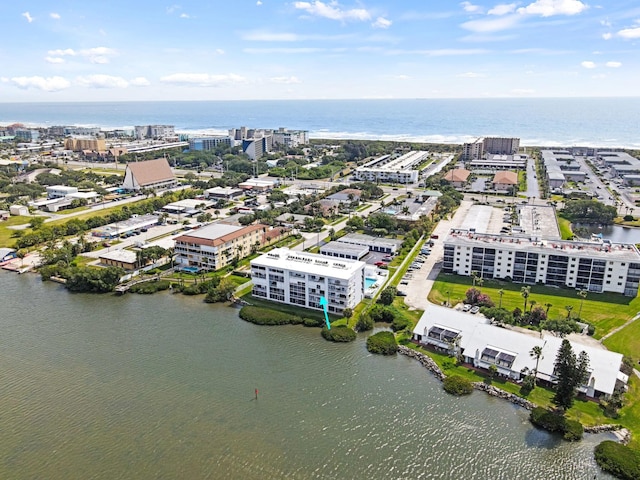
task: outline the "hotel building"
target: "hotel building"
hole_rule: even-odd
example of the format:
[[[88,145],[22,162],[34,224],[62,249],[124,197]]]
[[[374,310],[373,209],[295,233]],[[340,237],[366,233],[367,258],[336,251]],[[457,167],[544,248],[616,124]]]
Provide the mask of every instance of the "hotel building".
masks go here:
[[[341,314],[345,308],[355,308],[364,297],[364,262],[346,259],[334,259],[321,255],[295,251],[284,248],[277,248],[250,262],[253,285],[252,295],[277,302],[321,310],[320,298],[325,297],[328,302],[328,312]]]
[[[512,236],[477,233],[472,230],[453,229],[444,242],[443,272],[469,276],[474,271],[482,278],[492,278],[509,279],[515,283],[533,284],[540,283],[552,286],[584,289],[593,292],[613,292],[635,297],[640,283],[640,253],[634,245],[605,242],[582,242],[555,240],[543,240],[537,237],[527,236]]]

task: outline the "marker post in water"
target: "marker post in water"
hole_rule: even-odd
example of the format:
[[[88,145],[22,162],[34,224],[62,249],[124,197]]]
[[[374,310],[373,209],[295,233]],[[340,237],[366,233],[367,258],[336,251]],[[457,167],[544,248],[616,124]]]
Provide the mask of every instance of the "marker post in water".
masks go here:
[[[323,309],[325,317],[326,324],[328,329],[330,329],[331,328],[328,316],[327,307],[327,303],[328,305],[327,299],[323,296],[321,296],[319,302]]]

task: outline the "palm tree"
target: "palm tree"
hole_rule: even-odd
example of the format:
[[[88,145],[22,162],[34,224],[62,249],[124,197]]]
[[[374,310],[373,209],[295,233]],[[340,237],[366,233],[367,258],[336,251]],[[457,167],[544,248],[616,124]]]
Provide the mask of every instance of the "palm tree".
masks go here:
[[[529,353],[531,357],[536,359],[536,364],[534,372],[534,385],[536,385],[537,376],[539,363],[540,359],[544,357],[543,356],[542,353],[544,344],[543,346],[534,346]]]
[[[473,271],[472,270],[471,275],[473,281],[473,285],[475,288],[476,284],[476,283],[479,277],[478,278],[478,273],[477,271]]]
[[[545,303],[546,311],[547,317],[549,312],[550,309],[553,305],[550,303]]]
[[[531,287],[529,286],[523,286],[521,289],[521,295],[524,299],[524,307],[523,312],[526,312],[527,302],[528,304],[528,298],[530,294]]]
[[[501,308],[502,302],[502,298],[504,294],[504,290],[502,289],[501,288],[498,292],[499,296],[500,296],[499,303],[499,308]]]
[[[215,211],[214,209],[214,214],[216,215],[216,219],[218,218],[220,214],[220,210],[216,209]]]
[[[567,314],[567,319],[570,319],[571,317],[571,312],[573,308],[573,306],[568,305],[564,307],[566,309],[568,313]]]
[[[536,304],[537,302],[534,300],[532,300],[529,302],[530,306],[530,312],[531,312],[533,308]]]
[[[581,299],[578,316],[578,318],[581,318],[581,313],[583,305],[584,300],[587,298],[587,294],[588,294],[587,290],[583,289],[584,290],[580,290],[577,294]]]

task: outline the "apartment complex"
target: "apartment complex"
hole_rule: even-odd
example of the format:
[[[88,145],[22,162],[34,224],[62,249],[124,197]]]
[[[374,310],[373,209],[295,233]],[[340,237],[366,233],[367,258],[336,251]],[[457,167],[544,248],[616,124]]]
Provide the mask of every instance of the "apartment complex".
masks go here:
[[[231,137],[227,136],[208,136],[206,137],[197,137],[189,139],[189,150],[196,151],[204,151],[215,150],[218,146],[223,145],[231,147],[235,145]]]
[[[405,184],[418,182],[419,170],[412,168],[417,166],[428,158],[429,153],[425,151],[413,151],[399,157],[391,155],[385,155],[368,162],[361,166],[356,168],[353,174],[356,180],[365,181],[377,182],[400,183]]]
[[[463,149],[462,160],[467,161],[483,158],[484,154],[503,155],[514,155],[518,153],[520,142],[520,138],[494,137],[481,137],[472,142],[463,144]]]
[[[217,270],[231,264],[236,257],[242,259],[263,245],[265,241],[266,226],[259,224],[242,227],[242,226],[215,223],[189,232],[176,238],[175,243],[176,264],[180,267],[189,267],[199,270],[210,271]]]
[[[364,297],[364,262],[346,259],[335,259],[321,255],[295,251],[285,248],[277,248],[251,261],[251,273],[253,284],[253,295],[273,301],[321,310],[320,298],[325,297],[328,302],[328,312],[341,314],[345,308],[354,308]]]
[[[475,272],[482,278],[492,278],[507,279],[517,283],[532,284],[541,283],[552,286],[584,289],[593,292],[613,292],[635,297],[640,283],[640,253],[634,245],[605,242],[580,242],[556,240],[544,240],[537,237],[497,235],[480,233],[470,230],[453,229],[444,241],[443,272],[468,276]]]
[[[148,139],[162,139],[175,136],[175,127],[172,125],[146,125],[144,126],[135,126],[135,136],[137,140]]]
[[[65,139],[64,147],[66,150],[79,151],[87,150],[92,151],[103,151],[107,150],[106,145],[105,139],[96,137],[88,136],[73,136]]]
[[[308,144],[309,140],[308,131],[302,130],[291,131],[284,128],[280,128],[277,130],[273,131],[272,135],[273,137],[273,143],[276,145],[282,145],[286,147],[294,148],[299,146]]]

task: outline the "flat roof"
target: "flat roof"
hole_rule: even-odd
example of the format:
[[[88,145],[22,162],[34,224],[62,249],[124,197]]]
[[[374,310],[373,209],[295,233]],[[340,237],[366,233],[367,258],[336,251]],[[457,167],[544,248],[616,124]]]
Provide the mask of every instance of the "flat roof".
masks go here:
[[[251,261],[251,266],[256,265],[286,270],[290,270],[328,277],[343,279],[349,279],[359,270],[364,269],[365,263],[360,261],[348,259],[338,259],[318,254],[294,251],[287,248],[277,248]]]
[[[594,258],[615,261],[626,261],[640,263],[640,254],[635,245],[603,242],[570,241],[551,239],[545,239],[532,235],[503,235],[471,232],[467,230],[457,229],[452,229],[446,239],[445,243],[469,247],[480,246],[499,249],[502,245],[506,249],[531,252],[541,254],[554,254],[588,258]]]
[[[324,245],[320,248],[320,252],[326,251],[347,253],[350,254],[356,254],[360,256],[368,253],[368,247],[363,245],[359,245],[353,244],[337,241],[333,241]]]
[[[244,228],[243,226],[232,225],[219,223],[214,223],[204,227],[191,231],[187,234],[189,237],[193,237],[211,240],[233,233]]]
[[[350,233],[337,240],[338,242],[351,243],[362,243],[368,245],[391,246],[395,247],[399,247],[403,242],[399,240],[381,237],[376,237],[364,234]]]
[[[110,260],[115,261],[126,263],[135,264],[137,257],[137,253],[129,250],[119,249],[115,249],[117,250],[108,251],[100,254],[100,259]]]

